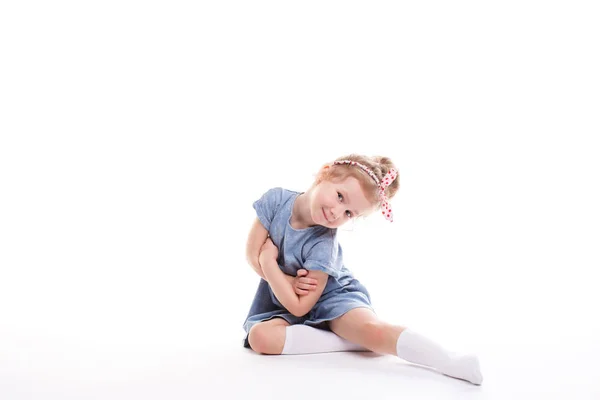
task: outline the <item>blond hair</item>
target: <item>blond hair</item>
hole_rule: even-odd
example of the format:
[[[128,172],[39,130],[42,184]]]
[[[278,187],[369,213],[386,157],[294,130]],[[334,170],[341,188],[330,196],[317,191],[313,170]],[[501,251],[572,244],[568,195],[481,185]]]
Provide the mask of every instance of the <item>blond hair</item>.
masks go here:
[[[323,166],[320,171],[314,184],[316,184],[323,180],[336,182],[341,181],[351,176],[358,180],[366,197],[372,204],[377,205],[379,204],[378,186],[374,179],[366,172],[362,169],[356,166],[348,165],[335,165],[331,163]],[[364,165],[370,169],[380,181],[393,167],[397,172],[397,169],[390,158],[382,156],[367,156],[355,154],[351,154],[336,159],[335,161],[341,161],[345,160],[354,161]],[[385,189],[385,194],[389,200],[394,196],[400,187],[399,176],[389,185]]]

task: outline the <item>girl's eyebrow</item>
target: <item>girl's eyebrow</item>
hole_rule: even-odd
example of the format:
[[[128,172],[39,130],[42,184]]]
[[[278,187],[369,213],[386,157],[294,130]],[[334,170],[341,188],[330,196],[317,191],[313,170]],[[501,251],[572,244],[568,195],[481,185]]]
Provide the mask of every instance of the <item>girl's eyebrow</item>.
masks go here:
[[[342,194],[347,203],[349,203],[349,198],[348,194],[345,190],[340,188],[340,192],[342,192]],[[358,216],[359,215],[357,211],[356,213],[356,210],[351,210],[351,211],[354,216]]]

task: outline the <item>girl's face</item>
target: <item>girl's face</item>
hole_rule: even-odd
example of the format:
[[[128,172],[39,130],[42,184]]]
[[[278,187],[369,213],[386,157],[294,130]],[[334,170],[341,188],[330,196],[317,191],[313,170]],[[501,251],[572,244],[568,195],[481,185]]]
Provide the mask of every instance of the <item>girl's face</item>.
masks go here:
[[[310,209],[311,217],[314,223],[329,228],[336,228],[353,218],[371,211],[374,207],[365,196],[358,180],[351,176],[339,182],[334,182],[325,180],[318,183],[312,191],[310,198]]]

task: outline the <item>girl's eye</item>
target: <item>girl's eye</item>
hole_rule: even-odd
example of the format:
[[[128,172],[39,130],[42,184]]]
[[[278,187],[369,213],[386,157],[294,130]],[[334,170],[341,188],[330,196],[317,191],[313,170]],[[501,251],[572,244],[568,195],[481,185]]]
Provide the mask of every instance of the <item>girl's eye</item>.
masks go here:
[[[343,201],[343,198],[342,194],[338,192],[338,199],[341,201]]]
[[[345,212],[347,217],[350,218],[352,218],[352,212],[348,210],[346,210],[346,212]]]

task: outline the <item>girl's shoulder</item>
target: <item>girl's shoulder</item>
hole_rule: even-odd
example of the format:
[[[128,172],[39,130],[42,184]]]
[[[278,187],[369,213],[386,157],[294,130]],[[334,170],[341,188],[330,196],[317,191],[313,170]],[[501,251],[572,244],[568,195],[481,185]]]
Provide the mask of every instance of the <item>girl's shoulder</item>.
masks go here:
[[[269,198],[277,200],[280,202],[287,200],[300,194],[299,192],[294,191],[280,187],[275,187],[268,190],[263,194],[263,198]]]

